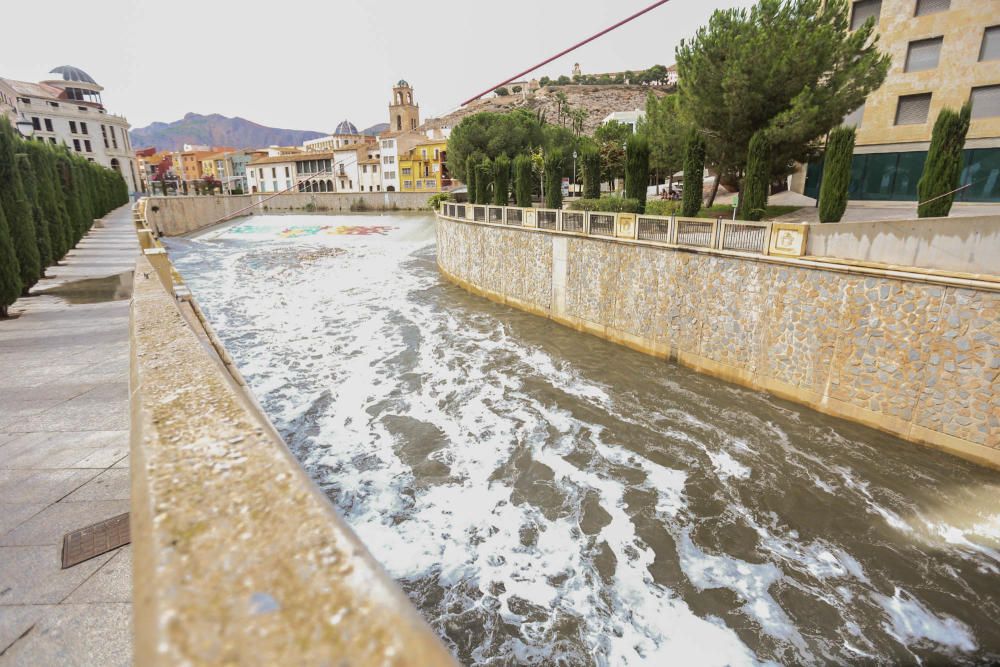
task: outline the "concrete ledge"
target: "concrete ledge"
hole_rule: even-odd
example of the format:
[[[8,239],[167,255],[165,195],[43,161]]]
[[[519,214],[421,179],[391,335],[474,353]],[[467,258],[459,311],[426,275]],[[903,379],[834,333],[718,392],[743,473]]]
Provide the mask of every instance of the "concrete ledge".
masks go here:
[[[380,665],[451,665],[456,663],[392,580],[385,574],[309,478],[217,358],[205,332],[198,336],[145,257],[137,263],[132,311],[130,388],[131,404],[132,529],[134,549],[135,663],[141,665],[290,664]]]

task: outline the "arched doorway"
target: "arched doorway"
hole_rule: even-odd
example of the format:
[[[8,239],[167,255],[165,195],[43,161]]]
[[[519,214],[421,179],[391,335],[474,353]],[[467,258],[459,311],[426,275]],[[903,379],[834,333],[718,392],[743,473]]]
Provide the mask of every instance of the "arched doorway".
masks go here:
[[[121,173],[120,164],[118,159],[116,158],[112,158],[110,162],[110,164],[111,168],[118,172],[120,175]]]
[[[334,192],[333,180],[328,180],[326,181],[327,191],[330,192]]]
[[[395,187],[391,185],[390,184],[387,188],[387,192],[393,192],[395,191]]]

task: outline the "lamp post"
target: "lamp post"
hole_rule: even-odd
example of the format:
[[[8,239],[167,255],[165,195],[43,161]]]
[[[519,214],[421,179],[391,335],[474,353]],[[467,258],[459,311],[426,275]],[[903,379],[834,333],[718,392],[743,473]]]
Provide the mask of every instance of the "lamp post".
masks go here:
[[[578,152],[574,149],[572,156],[573,156],[573,194],[570,196],[575,196],[578,191],[577,184],[577,180],[576,161],[578,156]]]
[[[19,118],[15,123],[15,127],[21,136],[26,139],[30,139],[34,133],[34,127],[32,122],[24,117],[23,112]]]

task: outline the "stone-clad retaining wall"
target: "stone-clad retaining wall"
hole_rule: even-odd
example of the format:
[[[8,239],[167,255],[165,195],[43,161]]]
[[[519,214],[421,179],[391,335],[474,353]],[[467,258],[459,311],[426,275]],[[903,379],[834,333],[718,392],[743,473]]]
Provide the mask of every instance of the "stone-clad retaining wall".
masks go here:
[[[902,277],[874,269],[828,265],[818,261],[677,248],[467,222],[438,216],[438,264],[445,275],[470,290],[653,355],[671,358],[701,371],[756,388],[989,465],[1000,465],[1000,283],[951,279],[934,275]]]

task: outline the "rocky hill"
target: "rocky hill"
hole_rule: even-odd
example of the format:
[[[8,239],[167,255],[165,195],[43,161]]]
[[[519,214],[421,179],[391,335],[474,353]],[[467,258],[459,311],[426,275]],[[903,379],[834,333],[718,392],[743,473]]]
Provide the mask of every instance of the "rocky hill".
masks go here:
[[[299,145],[304,141],[327,135],[323,132],[283,129],[264,126],[239,117],[231,118],[216,114],[203,115],[189,112],[180,120],[171,123],[155,122],[146,127],[133,129],[130,133],[132,145],[136,147],[154,147],[160,150],[180,150],[184,143],[248,148],[275,145]]]
[[[645,109],[646,98],[650,91],[660,97],[669,93],[662,88],[633,85],[563,85],[544,87],[527,96],[520,93],[503,96],[491,96],[479,100],[439,118],[429,119],[424,123],[424,128],[453,127],[465,116],[484,111],[506,112],[516,108],[526,108],[533,111],[543,110],[548,122],[557,124],[559,104],[557,95],[561,92],[566,94],[566,105],[571,109],[582,109],[587,113],[583,123],[584,134],[591,134],[611,112]],[[571,123],[566,119],[567,126]]]

